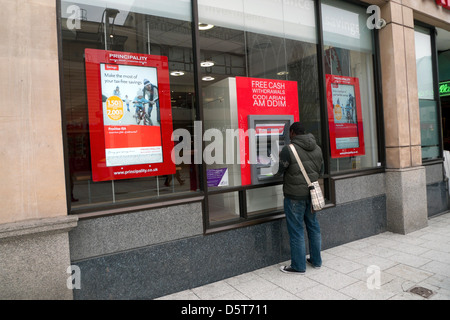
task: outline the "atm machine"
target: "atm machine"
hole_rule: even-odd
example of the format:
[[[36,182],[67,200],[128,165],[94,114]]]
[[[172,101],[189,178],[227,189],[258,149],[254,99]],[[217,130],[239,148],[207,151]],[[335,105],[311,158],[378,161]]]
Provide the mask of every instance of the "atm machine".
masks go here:
[[[229,162],[208,164],[206,170],[210,173],[224,173],[226,183],[218,183],[214,185],[207,176],[208,186],[213,190],[226,187],[236,187],[244,185],[259,184],[282,181],[282,177],[274,177],[275,165],[269,154],[278,155],[284,145],[289,144],[289,127],[294,121],[298,121],[298,103],[294,103],[282,109],[283,114],[276,113],[276,108],[261,108],[247,106],[247,108],[238,108],[238,100],[236,78],[229,77],[203,88],[204,102],[203,106],[204,124],[204,130],[217,129],[224,133],[230,128],[236,133],[240,128],[245,133],[249,128],[248,140],[239,136],[223,144],[223,155],[232,154],[235,161]],[[250,188],[245,192],[247,209],[249,215],[269,209],[283,208],[283,197],[282,184],[259,188]],[[240,212],[238,192],[229,192],[222,194],[215,195],[214,201],[210,201],[209,205],[215,207],[210,210],[210,221],[220,221],[223,212],[227,218],[231,216],[238,217]],[[206,141],[205,145],[213,142]],[[252,131],[254,137],[250,136]]]
[[[253,136],[249,140],[249,146],[251,170],[251,178],[252,184],[260,184],[270,182],[275,182],[282,181],[282,177],[273,177],[278,169],[278,163],[274,163],[274,158],[278,159],[279,153],[284,146],[290,144],[289,130],[290,126],[294,121],[294,115],[248,115],[248,126]]]

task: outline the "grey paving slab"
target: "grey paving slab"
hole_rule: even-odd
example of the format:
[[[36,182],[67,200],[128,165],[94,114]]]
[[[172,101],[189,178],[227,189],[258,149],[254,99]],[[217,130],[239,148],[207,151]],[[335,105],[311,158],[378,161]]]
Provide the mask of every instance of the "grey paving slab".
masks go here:
[[[302,300],[301,298],[279,287],[269,291],[256,292],[253,296],[252,294],[252,299],[257,300]]]
[[[352,298],[348,296],[343,293],[333,289],[321,284],[318,284],[315,286],[307,289],[303,291],[296,294],[296,295],[304,300],[351,300]]]
[[[415,255],[400,252],[395,255],[388,258],[394,261],[400,263],[414,267],[419,267],[424,265],[432,261],[432,260]]]
[[[381,287],[379,289],[377,288],[368,289],[367,283],[363,281],[357,281],[348,286],[345,287],[338,291],[357,300],[387,300],[392,297],[396,295],[396,293]]]
[[[228,300],[226,301],[232,300],[236,300],[240,301],[245,300],[249,300],[251,299],[240,292],[236,290],[229,292],[223,295],[217,296],[210,300]]]
[[[269,278],[265,275],[261,275],[266,279],[271,282],[289,292],[293,294],[296,294],[319,284],[315,281],[309,278],[304,275],[296,275],[288,277],[283,273],[278,270],[278,272],[274,274],[275,275]]]
[[[220,282],[216,282],[203,286],[192,289],[192,290],[200,299],[207,300],[212,299],[225,294],[230,293],[235,291],[235,288],[227,283],[226,281],[218,281]]]
[[[421,267],[420,269],[427,271],[431,273],[439,274],[448,277],[450,277],[450,265],[448,264],[437,261],[432,261],[422,266]]]
[[[349,285],[358,281],[358,280],[354,278],[340,272],[336,271],[332,269],[327,269],[327,270],[312,276],[310,276],[311,279],[324,285],[335,290],[339,290]]]
[[[429,272],[407,265],[401,264],[397,264],[397,265],[384,271],[385,272],[387,273],[403,279],[408,280],[415,282],[419,282],[424,280],[433,275],[433,273]]]
[[[261,296],[265,294],[270,291],[276,290],[280,287],[273,283],[260,277],[260,278],[253,279],[247,282],[241,283],[234,286],[235,289],[251,299],[259,300]]]
[[[326,265],[327,267],[344,274],[347,274],[351,272],[361,268],[363,265],[357,262],[355,262],[351,260],[339,257],[334,257],[334,258],[327,260]]]

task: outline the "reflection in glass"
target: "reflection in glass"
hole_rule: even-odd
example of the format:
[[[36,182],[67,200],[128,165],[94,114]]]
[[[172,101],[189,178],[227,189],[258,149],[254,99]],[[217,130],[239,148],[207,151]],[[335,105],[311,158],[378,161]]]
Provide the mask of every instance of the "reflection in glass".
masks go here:
[[[438,119],[437,108],[437,102],[432,100],[419,99],[421,135],[422,159],[436,159],[439,155],[439,129],[437,119]]]
[[[91,208],[100,205],[107,205],[128,201],[139,201],[199,190],[197,167],[192,164],[178,164],[174,175],[101,182],[92,182],[91,173],[88,115],[86,92],[86,77],[84,69],[84,49],[89,48],[168,56],[169,72],[177,72],[170,77],[173,129],[181,128],[192,130],[195,118],[194,99],[194,82],[191,28],[191,5],[189,1],[177,0],[156,0],[151,2],[140,0],[129,1],[115,0],[106,1],[98,0],[83,0],[69,1],[61,0],[61,20],[64,100],[63,102],[67,136],[68,158],[70,173],[70,183],[72,198],[71,209]]]
[[[372,41],[372,32],[366,26],[366,17],[365,8],[341,1],[324,0],[321,5],[324,34],[324,50],[325,74],[338,75],[358,78],[359,80],[365,147],[365,156],[352,156],[343,158],[331,159],[330,164],[331,173],[376,167],[378,163],[378,146],[376,125],[377,121],[376,114],[374,82],[374,68],[373,64],[374,52]]]
[[[227,182],[221,185],[208,183],[209,190],[220,190],[225,192],[227,188],[241,186],[241,173],[239,153],[239,142],[236,136],[224,136],[228,129],[237,130],[238,126],[236,91],[236,77],[248,77],[266,79],[291,80],[297,83],[300,118],[309,132],[313,133],[320,143],[322,139],[321,134],[318,76],[316,26],[315,21],[315,1],[305,1],[237,0],[221,1],[199,0],[199,21],[215,25],[211,30],[199,30],[200,61],[212,61],[213,65],[199,68],[203,76],[212,77],[212,81],[202,81],[204,129],[217,129],[224,134],[223,155],[232,154],[235,161],[229,162],[207,164],[207,171],[212,174],[223,171],[227,173]],[[246,190],[249,214],[254,214],[276,208],[283,198],[280,186],[260,189]],[[219,209],[210,205],[210,222]],[[206,147],[216,142],[205,141]]]
[[[209,213],[209,217],[210,223],[217,223],[231,220],[238,219],[240,215],[239,208],[239,197],[237,192],[232,192],[230,193],[225,193],[214,195],[209,195],[208,199]]]
[[[247,200],[247,214],[250,215],[261,214],[270,211],[283,211],[283,202],[284,198],[281,184],[276,186],[266,187],[262,188],[252,189],[246,191]]]
[[[432,62],[431,39],[430,32],[428,29],[422,28],[415,26],[415,51],[416,59],[417,77],[418,91],[419,99],[423,99],[434,100],[434,88],[433,73]]]
[[[415,48],[417,75],[420,117],[421,133],[422,159],[426,160],[438,158],[440,154],[439,137],[440,136],[438,106],[435,96],[434,87],[432,52],[432,48],[430,30],[415,25]]]

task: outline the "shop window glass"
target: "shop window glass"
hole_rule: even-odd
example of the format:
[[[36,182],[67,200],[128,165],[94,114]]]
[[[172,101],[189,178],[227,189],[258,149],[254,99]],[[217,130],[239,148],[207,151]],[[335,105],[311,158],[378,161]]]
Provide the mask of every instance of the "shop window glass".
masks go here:
[[[330,169],[331,173],[370,168],[378,166],[379,162],[377,134],[377,124],[374,83],[374,54],[372,30],[368,29],[366,25],[367,16],[365,8],[352,4],[340,1],[323,0],[321,6],[322,12],[325,72],[327,80],[327,101],[331,150]]]
[[[252,215],[263,214],[269,212],[284,211],[283,203],[283,199],[284,200],[282,187],[283,186],[279,185],[274,187],[266,187],[255,189],[250,189],[246,191],[246,197],[247,214]]]
[[[255,174],[245,169],[251,147],[245,144],[253,143],[251,135],[248,140],[240,140],[239,129],[249,134],[250,116],[255,116],[261,127],[279,123],[278,116],[286,113],[297,116],[305,125],[308,131],[313,133],[321,144],[320,110],[318,76],[315,1],[232,0],[228,1],[210,0],[199,0],[199,19],[201,25],[199,42],[201,61],[206,63],[201,67],[204,125],[205,132],[211,133],[211,138],[205,139],[206,148],[212,147],[220,140],[220,150],[215,149],[218,161],[206,161],[208,189],[214,192],[214,197],[222,202],[230,196],[226,191],[233,188],[257,184],[262,187],[241,191],[246,194],[240,199],[246,201],[245,212],[240,212],[241,216],[250,215],[281,209],[283,197],[280,180],[277,186],[268,176],[267,183],[272,182],[272,186],[266,186],[261,172]],[[284,90],[286,86],[293,85],[292,92],[274,100],[270,100],[281,91],[271,91],[276,81],[283,81],[277,89]],[[270,153],[275,152],[273,146],[257,154],[257,163],[270,162]],[[234,219],[240,203],[235,196],[234,207],[224,219]],[[220,210],[210,205],[209,210],[210,223],[215,223],[214,218]],[[285,98],[292,111],[283,112]],[[293,95],[298,98],[293,106],[289,101]],[[256,112],[252,107],[256,103],[259,108]],[[261,137],[257,135],[254,142]]]
[[[415,50],[418,88],[419,108],[420,112],[422,159],[426,160],[434,159],[440,156],[439,131],[439,122],[438,105],[434,88],[434,81],[432,51],[432,47],[430,31],[431,30],[417,26],[415,28]]]
[[[240,217],[239,200],[239,196],[238,192],[228,192],[230,193],[225,193],[213,195],[208,195],[208,206],[210,214],[209,218],[211,223],[220,223],[226,221],[233,220],[237,221]]]
[[[122,119],[136,120],[136,107],[139,103],[132,103],[139,92],[143,92],[144,98],[152,100],[153,112],[146,106],[146,111],[150,116],[147,123],[161,128],[156,131],[163,139],[172,134],[172,130],[164,130],[161,124],[163,120],[160,110],[162,103],[155,98],[159,93],[159,98],[167,97],[167,108],[171,113],[173,130],[180,128],[192,131],[195,119],[194,96],[193,52],[192,47],[191,6],[190,1],[182,0],[147,1],[141,0],[111,0],[107,1],[93,0],[83,0],[69,1],[61,0],[62,61],[63,65],[62,79],[64,115],[65,119],[70,177],[71,210],[88,210],[101,205],[110,205],[159,199],[167,196],[187,194],[199,190],[197,168],[192,164],[181,163],[176,165],[176,173],[168,175],[153,174],[129,179],[95,181],[93,177],[92,150],[96,150],[96,142],[92,141],[89,119],[93,119],[89,109],[88,92],[92,89],[86,75],[86,49],[94,49],[162,57],[167,57],[166,65],[170,92],[155,92],[143,89],[144,77],[159,73],[160,69],[149,67],[143,71],[131,68],[125,69],[131,72],[136,72],[136,83],[129,80],[118,82],[121,93],[114,93],[120,98],[118,103],[123,106]],[[118,159],[116,165],[134,163],[129,155],[126,160]],[[129,140],[125,145],[126,152],[130,152],[131,146]],[[121,74],[120,77],[133,77],[133,74]],[[102,115],[98,115],[98,121],[102,122]],[[106,87],[106,81],[102,80],[102,85]]]
[[[427,29],[415,26],[415,45],[416,63],[417,71],[418,89],[418,93],[419,99],[426,100],[434,100],[434,92],[433,69],[432,57],[431,40],[430,31]]]

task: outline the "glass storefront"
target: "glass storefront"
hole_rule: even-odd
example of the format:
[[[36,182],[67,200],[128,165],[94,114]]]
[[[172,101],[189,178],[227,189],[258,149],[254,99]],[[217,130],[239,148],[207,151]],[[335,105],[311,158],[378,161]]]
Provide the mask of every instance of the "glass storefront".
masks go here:
[[[351,170],[372,168],[377,166],[379,161],[377,133],[377,123],[375,97],[374,49],[372,31],[366,27],[366,9],[344,2],[327,0],[322,2],[322,19],[324,33],[323,37],[324,51],[325,74],[341,77],[346,80],[351,80],[354,84],[356,78],[358,86],[353,86],[349,83],[341,86],[336,92],[337,98],[333,98],[334,109],[333,114],[337,131],[338,125],[351,129],[351,125],[357,124],[359,130],[364,133],[357,138],[344,133],[342,138],[336,132],[336,155],[331,157],[330,166],[330,173],[336,173]],[[364,152],[351,156],[341,157],[340,150],[347,149],[347,145],[353,143],[355,147],[364,144]],[[353,108],[351,99],[355,99],[358,94],[360,101],[354,101],[357,107],[359,103],[361,108]]]
[[[85,208],[93,210],[97,206],[101,206],[137,202],[144,199],[163,198],[170,195],[191,193],[199,190],[197,166],[183,163],[176,166],[175,173],[167,175],[158,175],[119,180],[93,181],[93,169],[92,153],[98,146],[94,145],[90,135],[87,78],[85,67],[85,49],[94,49],[117,52],[127,52],[167,57],[170,76],[170,99],[173,129],[182,128],[191,131],[196,117],[195,105],[194,66],[192,35],[191,7],[189,2],[180,0],[152,1],[151,5],[145,1],[61,1],[62,56],[63,66],[63,101],[69,158],[71,197],[72,210]],[[118,125],[123,125],[130,118],[130,126],[136,118],[138,90],[143,89],[145,77],[150,77],[151,73],[143,73],[137,70],[129,69],[119,79],[119,73],[110,79],[119,91],[114,94],[123,100],[123,117]],[[160,121],[159,106],[155,105],[150,118],[157,127]]]
[[[281,213],[283,200],[282,180],[273,177],[273,155],[289,142],[288,127],[293,121],[301,121],[308,132],[313,134],[323,151],[326,165],[323,184],[326,195],[330,200],[329,178],[334,174],[354,172],[377,167],[381,161],[377,133],[377,109],[375,93],[374,32],[366,27],[366,8],[342,1],[204,0],[193,1],[173,0],[147,2],[142,0],[108,1],[61,0],[62,92],[68,168],[68,185],[71,191],[70,212],[79,213],[165,201],[184,199],[194,195],[205,196],[206,228]]]
[[[204,123],[205,129],[219,128],[223,132],[246,127],[239,118],[249,114],[259,115],[268,113],[278,107],[266,105],[271,101],[269,95],[261,88],[252,88],[252,97],[259,97],[249,102],[253,104],[261,102],[257,109],[246,110],[236,88],[240,81],[239,77],[262,80],[266,84],[268,80],[292,82],[298,95],[298,102],[293,107],[300,112],[299,117],[309,130],[321,141],[320,118],[320,101],[315,12],[315,1],[294,2],[290,1],[279,2],[267,0],[261,1],[236,0],[230,1],[207,1],[199,0],[199,21],[212,28],[200,30],[199,41],[201,60],[213,65],[201,68]],[[209,190],[224,193],[214,194],[214,203],[209,206],[209,221],[213,222],[219,220],[234,219],[239,216],[252,215],[281,210],[283,195],[281,185],[265,187],[240,191],[241,198],[245,197],[245,208],[240,207],[239,196],[236,192],[224,192],[229,188],[257,184],[254,179],[245,177],[250,174],[244,170],[240,160],[232,163],[219,163],[207,164],[206,169],[210,176],[216,171],[224,170],[228,176],[227,183],[223,185],[208,184]],[[241,141],[233,142],[233,148],[227,152],[227,146],[231,143],[227,140],[223,147],[225,155],[231,152],[239,157],[239,150],[244,147]],[[278,110],[278,114],[284,114],[287,110]],[[257,155],[261,158],[268,155]],[[285,82],[277,82],[284,86]]]
[[[440,157],[440,132],[438,106],[438,96],[435,91],[435,86],[432,49],[431,30],[420,26],[415,26],[415,48],[417,75],[418,90],[420,117],[421,134],[422,160],[431,160]]]

